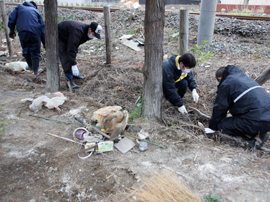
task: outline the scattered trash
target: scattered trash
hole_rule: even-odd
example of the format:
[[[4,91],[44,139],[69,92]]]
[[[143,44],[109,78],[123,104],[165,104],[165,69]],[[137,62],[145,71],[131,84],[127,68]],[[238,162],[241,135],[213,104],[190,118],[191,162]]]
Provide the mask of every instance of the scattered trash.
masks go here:
[[[28,66],[29,65],[25,62],[10,62],[12,63],[8,63],[4,64],[7,65],[5,66],[13,70],[14,71],[25,71]]]
[[[102,142],[99,142],[98,144],[98,148],[97,152],[102,153],[102,152],[113,151],[114,142],[112,141],[106,141]]]
[[[89,132],[86,128],[81,127],[76,129],[75,129],[73,133],[73,137],[75,141],[91,143],[97,143],[101,141],[103,141],[103,136],[98,134],[93,135],[93,134]]]
[[[0,51],[0,56],[3,57],[1,56],[6,56],[8,53],[7,49],[6,51]]]
[[[141,141],[139,144],[139,150],[142,151],[146,151],[148,149],[148,145],[147,142],[145,142]]]
[[[163,146],[149,141],[141,139],[137,137],[132,135],[127,135],[131,137],[132,137],[141,141],[148,142],[146,143],[151,144],[159,147],[165,149],[165,147]]]
[[[124,154],[130,150],[135,146],[135,143],[131,140],[128,138],[122,138],[119,142],[114,145],[120,152]]]
[[[133,35],[123,35],[123,36],[119,38],[122,43],[132,49],[136,51],[141,51],[141,50],[138,46],[138,45],[142,45],[144,43],[137,40],[139,42],[136,42],[132,40],[131,39]]]
[[[138,134],[137,132],[137,136],[141,139],[147,139],[149,136],[149,134],[142,129],[141,130]]]
[[[21,100],[22,103],[24,103],[27,101],[32,101],[32,103],[29,107],[30,110],[36,113],[41,109],[43,105],[50,109],[54,109],[54,108],[59,111],[61,111],[62,110],[58,107],[63,104],[67,98],[60,92],[56,92],[54,93],[49,93],[51,94],[41,96],[35,99],[31,98],[26,98]]]
[[[178,37],[179,36],[179,32],[176,33],[171,35],[173,37]]]
[[[122,111],[119,111],[123,108],[120,106],[109,106],[101,108],[94,112],[92,120],[97,120],[103,129],[105,129],[106,133],[107,133],[111,134],[110,139],[116,138],[119,135],[123,132],[126,127],[128,120],[129,115],[127,111],[125,109],[122,113]]]

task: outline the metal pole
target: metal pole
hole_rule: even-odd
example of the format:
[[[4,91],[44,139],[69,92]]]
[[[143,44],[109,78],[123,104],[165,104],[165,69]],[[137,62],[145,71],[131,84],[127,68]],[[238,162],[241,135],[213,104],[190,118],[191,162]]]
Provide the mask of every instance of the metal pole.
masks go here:
[[[8,48],[9,52],[9,56],[10,56],[14,55],[14,51],[13,46],[11,40],[9,36],[9,29],[7,25],[7,17],[5,9],[5,2],[2,0],[0,0],[1,13],[2,17],[2,21],[4,26],[5,32],[7,43]]]
[[[180,21],[179,40],[180,45],[179,50],[179,54],[181,55],[187,52],[188,52],[188,38],[189,22],[188,24],[189,10],[187,9],[181,9],[180,12]]]
[[[110,8],[107,6],[105,6],[103,10],[104,10],[104,14],[105,28],[106,47],[106,62],[107,64],[111,64],[111,37],[110,20]]]
[[[200,12],[200,16],[198,32],[198,36],[197,41],[198,45],[203,45],[204,41],[207,41],[206,44],[212,44],[212,40],[214,29],[215,19],[217,3],[217,0],[202,0]]]

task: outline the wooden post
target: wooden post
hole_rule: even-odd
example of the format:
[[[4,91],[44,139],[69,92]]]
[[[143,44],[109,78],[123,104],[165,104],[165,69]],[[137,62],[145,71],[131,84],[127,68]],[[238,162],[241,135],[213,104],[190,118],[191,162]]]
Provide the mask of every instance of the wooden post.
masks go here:
[[[179,41],[180,45],[179,50],[179,54],[182,55],[188,52],[188,38],[189,22],[188,24],[189,10],[187,9],[181,9],[180,12],[180,20]]]
[[[15,55],[14,54],[14,52],[13,45],[9,36],[9,29],[7,23],[7,17],[5,9],[5,2],[2,0],[0,0],[1,13],[2,17],[2,22],[4,26],[6,38],[9,52],[9,56]]]
[[[45,0],[44,3],[45,12],[46,20],[45,25],[46,47],[46,58],[47,80],[47,85],[46,87],[49,91],[54,92],[59,90],[60,84],[59,68],[58,51],[58,36],[57,15],[57,1]]]
[[[105,6],[103,10],[104,12],[105,29],[105,35],[106,41],[105,39],[106,45],[106,62],[107,64],[111,64],[111,37],[110,20],[110,8],[106,6]]]
[[[143,105],[143,113],[144,117],[151,119],[149,120],[157,121],[161,119],[162,111],[162,98],[163,94],[162,85],[162,73],[163,51],[163,45],[165,13],[165,5],[164,0],[157,0],[153,1],[147,0],[145,4],[145,20],[144,24],[145,30],[145,43],[144,47],[145,51],[145,63],[143,69],[144,78]]]
[[[269,78],[270,80],[270,66],[266,68],[255,80],[259,85],[263,85]]]

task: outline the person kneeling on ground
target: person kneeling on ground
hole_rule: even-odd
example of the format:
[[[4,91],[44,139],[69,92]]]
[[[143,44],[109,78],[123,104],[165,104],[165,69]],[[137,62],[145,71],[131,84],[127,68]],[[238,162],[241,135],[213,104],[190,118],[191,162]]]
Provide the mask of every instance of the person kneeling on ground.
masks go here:
[[[186,92],[188,87],[190,88],[194,102],[197,103],[199,99],[199,96],[196,90],[197,85],[194,79],[194,76],[190,68],[194,68],[196,65],[196,60],[194,56],[190,53],[186,53],[181,56],[174,55],[168,60],[163,61],[163,92],[167,100],[174,105],[178,107],[179,112],[184,115],[188,113],[183,103],[182,99]]]
[[[268,131],[270,131],[270,95],[254,80],[250,78],[245,74],[244,74],[240,68],[236,66],[228,65],[228,66],[219,68],[216,72],[216,78],[219,83],[218,85],[217,96],[214,103],[212,115],[209,125],[210,129],[234,136],[241,136],[250,140],[249,145],[258,149],[261,149],[264,143],[268,140],[269,136]],[[226,117],[228,111],[231,113],[232,117]],[[258,143],[256,140],[258,135],[259,135]],[[206,128],[206,133],[208,133],[208,128]]]
[[[76,89],[80,87],[73,82],[73,78],[78,79],[84,79],[86,78],[79,75],[79,70],[77,66],[76,57],[78,51],[78,47],[82,44],[89,40],[91,40],[95,37],[100,39],[100,35],[102,28],[98,23],[94,22],[90,24],[85,24],[81,22],[72,20],[68,20],[58,23],[58,31],[59,51],[59,55],[60,61],[64,71],[67,82],[69,82],[72,89]]]

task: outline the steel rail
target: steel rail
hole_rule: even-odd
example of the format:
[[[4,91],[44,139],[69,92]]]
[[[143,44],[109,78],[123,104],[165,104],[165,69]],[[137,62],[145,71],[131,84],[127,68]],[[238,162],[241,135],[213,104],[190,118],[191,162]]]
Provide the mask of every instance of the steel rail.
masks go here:
[[[217,12],[216,16],[219,17],[223,17],[239,19],[246,20],[257,20],[266,21],[270,21],[270,16],[248,16],[242,15],[222,14],[218,14]],[[189,14],[199,15],[201,13],[197,12],[190,12]]]
[[[246,20],[255,20],[266,21],[270,21],[270,16],[250,16],[230,14],[221,14],[217,13],[216,16],[219,17],[230,18]],[[60,8],[74,9],[78,9],[87,10],[95,12],[103,12],[103,7],[91,7],[73,6],[57,6]],[[15,5],[13,6],[22,5],[19,3],[4,3],[7,5]],[[110,11],[113,12],[120,10],[122,9],[118,8],[110,8]],[[195,15],[199,15],[201,13],[197,12],[189,12],[189,14]],[[164,12],[180,12],[178,11],[173,11],[167,10]],[[37,5],[42,7],[45,5]],[[130,9],[125,9],[128,10],[132,10]]]

